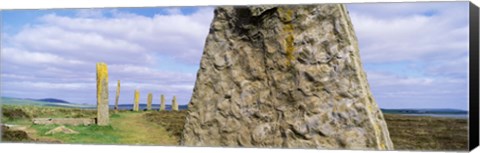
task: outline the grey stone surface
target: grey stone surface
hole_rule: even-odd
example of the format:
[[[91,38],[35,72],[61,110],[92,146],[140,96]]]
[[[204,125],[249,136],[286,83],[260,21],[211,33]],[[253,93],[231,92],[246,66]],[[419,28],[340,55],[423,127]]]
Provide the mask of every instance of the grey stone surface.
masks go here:
[[[176,96],[173,96],[172,102],[172,106],[171,106],[173,111],[178,111],[179,110],[177,101],[176,100]]]
[[[109,124],[109,103],[108,96],[109,98],[108,89],[108,72],[107,65],[104,63],[98,63],[96,64],[97,74],[97,103],[97,124],[101,126],[104,126]]]
[[[114,110],[118,111],[119,108],[118,107],[119,98],[120,92],[120,80],[117,81],[117,86],[115,99],[115,103]]]
[[[215,14],[206,43],[198,72],[193,94],[189,104],[185,127],[180,144],[188,146],[234,146],[257,147],[313,148],[334,149],[394,149],[382,113],[378,107],[370,91],[365,72],[362,67],[356,36],[345,6],[340,4],[324,4],[322,5],[228,7],[219,7],[215,9]]]
[[[139,90],[135,90],[134,93],[134,102],[133,111],[139,111],[139,102],[140,94]]]
[[[165,111],[166,106],[164,105],[166,105],[164,96],[162,93],[160,100],[161,98],[161,102],[159,111]]]
[[[147,110],[152,110],[152,100],[153,96],[152,93],[149,93],[147,99]]]
[[[75,125],[73,126],[82,125],[91,125],[96,124],[96,119],[92,118],[35,118],[33,119],[32,120],[33,124],[47,125],[51,124],[68,125]]]

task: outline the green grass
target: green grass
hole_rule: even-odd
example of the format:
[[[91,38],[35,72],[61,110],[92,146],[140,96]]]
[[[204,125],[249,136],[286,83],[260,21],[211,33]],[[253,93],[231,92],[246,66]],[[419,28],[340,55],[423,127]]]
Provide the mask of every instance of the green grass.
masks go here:
[[[154,112],[152,111],[141,112],[121,111],[115,114],[112,110],[110,113],[110,126],[99,126],[95,125],[85,126],[65,126],[80,133],[78,134],[52,134],[46,135],[45,133],[59,126],[60,125],[33,125],[30,118],[43,117],[60,117],[64,118],[87,117],[95,117],[96,113],[95,111],[78,109],[51,107],[37,106],[14,106],[4,105],[2,108],[2,123],[24,126],[28,127],[27,132],[33,141],[46,142],[79,143],[77,144],[129,144],[152,145],[176,145],[179,140],[177,138],[173,137],[161,126],[153,122],[148,121],[145,114]]]
[[[43,137],[47,137],[57,139],[63,142],[68,143],[91,144],[116,144],[120,143],[121,137],[116,134],[117,131],[111,126],[99,126],[95,125],[87,126],[65,126],[80,133],[78,134],[50,134],[46,135],[45,133],[59,126],[57,125],[33,125],[30,127],[38,131],[38,136]]]
[[[112,127],[114,127],[117,132],[116,134],[120,136],[121,140],[118,144],[131,144],[154,145],[177,145],[177,139],[169,135],[165,128],[147,120],[144,115],[149,112],[138,112],[122,111],[117,114],[119,116],[115,118],[111,118],[111,123]]]

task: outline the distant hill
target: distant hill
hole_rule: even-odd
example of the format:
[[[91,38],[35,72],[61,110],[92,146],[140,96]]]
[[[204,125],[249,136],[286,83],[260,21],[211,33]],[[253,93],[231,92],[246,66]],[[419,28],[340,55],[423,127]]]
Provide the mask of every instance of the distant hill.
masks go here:
[[[71,103],[63,100],[51,98],[46,98],[44,99],[36,99],[36,101],[50,102],[53,103]]]
[[[44,106],[64,107],[73,108],[96,108],[96,106],[95,105],[91,105],[81,104],[70,103],[66,101],[52,98],[40,99],[27,99],[17,98],[5,97],[1,97],[0,102],[3,105],[25,105]]]
[[[468,114],[468,111],[455,109],[381,109],[383,113],[398,114]]]

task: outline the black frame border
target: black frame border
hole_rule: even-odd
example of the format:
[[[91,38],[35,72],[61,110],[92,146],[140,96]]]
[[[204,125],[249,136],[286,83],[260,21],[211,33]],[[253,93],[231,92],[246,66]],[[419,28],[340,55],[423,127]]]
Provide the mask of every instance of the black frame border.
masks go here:
[[[479,46],[479,8],[474,4],[470,1],[469,10],[469,54],[469,113],[469,149],[470,151],[479,146],[479,88],[480,84],[479,83],[479,51],[480,53]]]

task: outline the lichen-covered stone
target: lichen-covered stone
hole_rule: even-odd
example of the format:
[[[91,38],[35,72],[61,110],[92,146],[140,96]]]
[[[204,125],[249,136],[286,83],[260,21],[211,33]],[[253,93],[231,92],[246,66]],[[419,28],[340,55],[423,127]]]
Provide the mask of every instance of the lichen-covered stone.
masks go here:
[[[108,96],[109,98],[108,89],[108,72],[107,65],[104,63],[97,63],[96,66],[97,74],[96,72],[97,88],[97,124],[101,126],[104,126],[109,124],[109,107]]]
[[[193,94],[189,106],[181,143],[188,146],[230,146],[347,149],[394,149],[382,113],[373,99],[361,62],[355,33],[345,6],[341,4],[323,4],[317,5],[230,7],[219,7],[215,9],[215,14],[206,43],[198,72]]]
[[[172,106],[171,106],[173,111],[178,111],[179,110],[177,101],[176,100],[176,96],[173,96],[172,102]]]
[[[115,99],[115,103],[114,110],[117,111],[118,111],[119,107],[118,109],[118,105],[120,90],[120,80],[118,80],[117,83],[116,95]]]
[[[148,94],[147,105],[147,110],[150,110],[148,111],[152,110],[152,100],[153,96],[152,93],[150,93]]]
[[[134,102],[133,111],[139,111],[139,102],[140,94],[139,90],[135,90],[134,93]]]
[[[164,96],[162,93],[160,100],[161,98],[161,102],[159,111],[165,111],[166,105]]]

